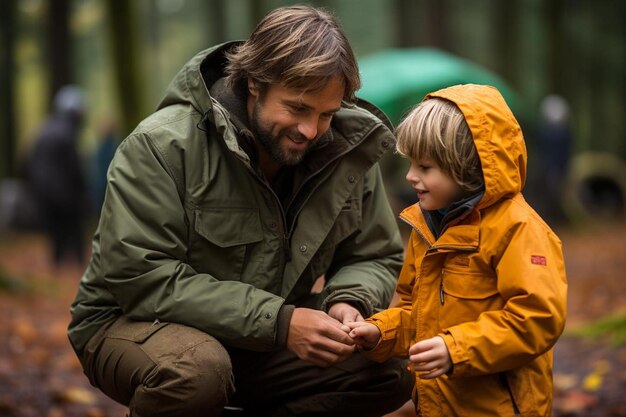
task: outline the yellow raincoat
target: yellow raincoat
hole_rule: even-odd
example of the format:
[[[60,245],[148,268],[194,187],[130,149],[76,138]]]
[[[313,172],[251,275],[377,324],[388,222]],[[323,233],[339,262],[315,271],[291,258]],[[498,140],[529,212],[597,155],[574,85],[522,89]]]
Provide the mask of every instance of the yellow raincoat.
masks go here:
[[[371,351],[363,353],[372,359],[381,361],[392,356],[407,357],[409,348],[418,341],[439,335],[445,340],[454,367],[447,375],[429,380],[416,378],[414,400],[420,416],[551,416],[552,400],[552,349],[565,325],[567,283],[560,240],[523,198],[521,191],[525,181],[527,156],[521,129],[496,88],[474,85],[461,85],[431,93],[426,98],[438,97],[452,101],[461,109],[472,133],[481,161],[485,183],[485,194],[469,215],[447,229],[437,240],[430,231],[418,204],[404,210],[400,217],[413,227],[406,253],[406,257],[396,290],[400,300],[397,306],[374,315],[370,320],[381,329],[381,342]]]

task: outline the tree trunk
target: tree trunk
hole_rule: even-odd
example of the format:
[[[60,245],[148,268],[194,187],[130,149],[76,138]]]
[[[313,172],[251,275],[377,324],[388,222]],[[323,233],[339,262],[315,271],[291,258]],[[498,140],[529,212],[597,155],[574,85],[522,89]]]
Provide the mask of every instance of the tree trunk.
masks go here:
[[[396,44],[400,47],[414,47],[418,45],[418,37],[417,28],[420,26],[416,24],[419,18],[419,14],[416,8],[416,2],[413,0],[395,0],[392,7],[394,12],[395,20],[397,22],[396,29]]]
[[[425,0],[423,4],[425,12],[423,17],[421,20],[423,29],[421,38],[426,40],[426,44],[444,50],[450,50],[450,41],[448,36],[447,17],[449,14],[446,0]]]
[[[72,41],[70,33],[69,21],[70,13],[70,0],[51,0],[47,2],[48,9],[46,37],[48,46],[46,55],[48,63],[49,73],[49,92],[50,102],[59,89],[65,85],[74,82],[72,66]]]
[[[109,30],[113,60],[113,65],[116,78],[120,111],[123,133],[125,135],[132,131],[145,115],[144,95],[141,80],[141,73],[140,62],[141,58],[137,44],[135,27],[136,23],[134,3],[126,0],[107,0],[106,4],[109,15]]]
[[[519,0],[502,1],[498,0],[493,3],[494,11],[493,21],[494,21],[492,37],[494,44],[494,54],[492,61],[497,72],[512,85],[517,90],[520,86],[519,61],[520,54],[519,29],[519,16],[521,12]]]
[[[563,28],[564,4],[563,0],[549,0],[546,4],[546,24],[548,36],[547,43],[548,53],[546,54],[548,58],[548,84],[550,92],[555,94],[564,95],[566,91],[566,81],[563,75],[563,65],[566,61],[564,58],[564,52]]]
[[[0,112],[0,179],[9,176],[15,175],[15,148],[16,140],[15,136],[14,85],[14,67],[16,0],[5,0],[0,8]]]
[[[249,7],[250,13],[249,32],[251,33],[262,19],[265,15],[264,5],[262,0],[249,0]]]
[[[209,11],[210,16],[208,21],[211,22],[212,34],[211,32],[212,39],[214,39],[216,43],[221,43],[226,41],[227,39],[226,23],[227,19],[225,5],[223,0],[211,0],[210,4]]]

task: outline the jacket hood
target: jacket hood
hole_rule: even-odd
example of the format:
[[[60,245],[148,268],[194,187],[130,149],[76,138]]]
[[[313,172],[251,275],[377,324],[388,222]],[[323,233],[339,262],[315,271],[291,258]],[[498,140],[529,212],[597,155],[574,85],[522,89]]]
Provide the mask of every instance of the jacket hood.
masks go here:
[[[477,208],[487,207],[503,198],[510,197],[521,192],[526,179],[527,153],[521,128],[499,91],[494,87],[482,85],[468,84],[450,87],[426,95],[425,100],[436,97],[448,100],[456,104],[464,115],[472,135],[480,158],[485,184],[485,193]]]
[[[239,42],[227,42],[202,51],[197,54],[186,63],[174,78],[166,90],[165,95],[156,109],[161,109],[170,105],[177,104],[190,104],[199,112],[203,114],[211,107],[211,99],[209,93],[209,87],[219,79],[225,75],[223,69],[226,63],[224,52]]]

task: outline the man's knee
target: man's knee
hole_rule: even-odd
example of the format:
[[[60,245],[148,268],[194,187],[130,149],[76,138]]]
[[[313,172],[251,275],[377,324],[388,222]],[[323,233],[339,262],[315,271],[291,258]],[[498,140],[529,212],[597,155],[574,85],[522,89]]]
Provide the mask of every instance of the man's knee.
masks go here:
[[[188,328],[183,331],[187,348],[181,351],[170,354],[165,354],[159,365],[146,379],[143,385],[138,386],[130,406],[132,416],[178,416],[201,415],[205,416],[218,415],[224,406],[228,404],[229,398],[234,392],[234,388],[230,358],[223,346],[212,337],[202,333],[195,335],[187,335]]]
[[[230,357],[224,348],[215,338],[191,327],[170,323],[150,323],[134,322],[121,318],[105,333],[96,357],[98,374],[95,379],[97,384],[107,395],[129,406],[132,416],[158,416],[217,415],[234,391]],[[120,358],[112,363],[110,357]]]

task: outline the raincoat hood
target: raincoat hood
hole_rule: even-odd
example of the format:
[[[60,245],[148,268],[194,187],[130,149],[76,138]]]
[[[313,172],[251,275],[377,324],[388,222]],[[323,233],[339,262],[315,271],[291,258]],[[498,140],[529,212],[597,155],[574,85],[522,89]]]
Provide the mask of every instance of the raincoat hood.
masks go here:
[[[212,47],[200,52],[196,55],[184,65],[171,82],[166,91],[165,95],[156,109],[161,109],[174,104],[191,104],[194,109],[203,114],[209,110],[211,101],[208,87],[226,74],[222,70],[226,63],[224,52],[239,42],[229,42]]]
[[[485,184],[485,193],[477,207],[481,209],[490,206],[503,198],[510,197],[521,192],[526,179],[527,153],[521,129],[517,121],[502,96],[496,88],[483,85],[468,84],[450,87],[428,94],[424,99],[439,98],[448,100],[456,104],[464,115],[474,140],[482,165]]]

